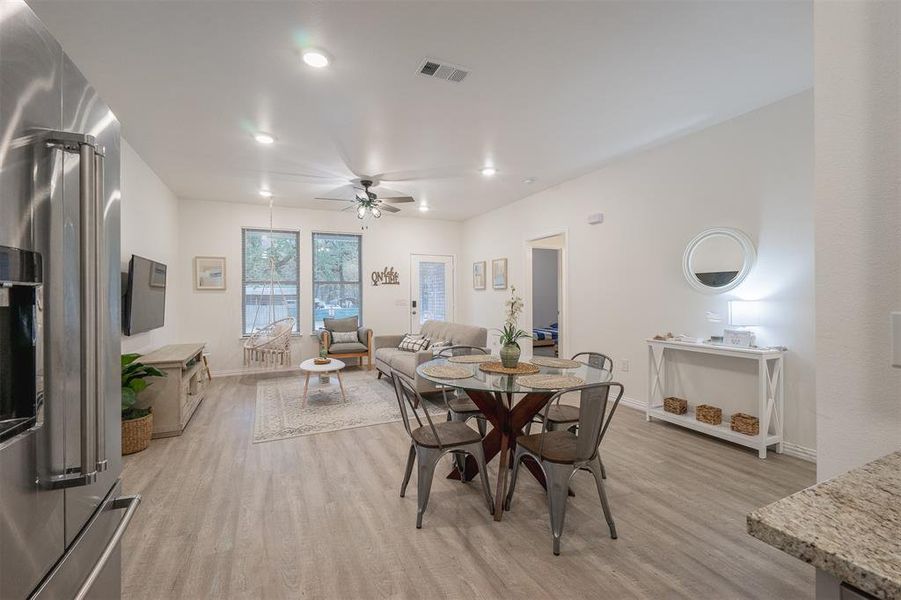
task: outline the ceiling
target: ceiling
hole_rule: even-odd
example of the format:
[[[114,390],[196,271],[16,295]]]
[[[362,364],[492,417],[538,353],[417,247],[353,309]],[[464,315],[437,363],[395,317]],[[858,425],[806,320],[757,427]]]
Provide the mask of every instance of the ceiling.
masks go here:
[[[589,171],[618,156],[713,124],[812,87],[812,8],[809,2],[331,2],[327,3],[265,2],[28,0],[30,4],[120,118],[126,138],[178,197],[239,202],[266,202],[256,194],[260,186],[272,189],[276,204],[341,209],[342,205],[315,200],[356,174],[387,173],[391,189],[413,195],[432,209],[425,214],[406,204],[402,214],[460,220],[477,215]],[[470,75],[460,84],[424,77],[416,72],[426,56],[470,68]],[[327,50],[333,63],[320,71],[302,63],[300,50],[311,45]],[[260,129],[278,137],[272,146],[259,146],[251,136]],[[490,179],[477,172],[485,164],[498,168]]]

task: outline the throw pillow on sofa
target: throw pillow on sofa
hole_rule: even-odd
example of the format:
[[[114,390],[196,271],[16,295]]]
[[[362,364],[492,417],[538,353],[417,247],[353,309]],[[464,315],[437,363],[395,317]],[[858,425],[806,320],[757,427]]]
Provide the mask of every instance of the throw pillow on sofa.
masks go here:
[[[398,349],[411,352],[416,352],[427,349],[429,345],[429,340],[421,336],[406,334],[399,344]]]
[[[332,343],[350,343],[358,341],[358,333],[355,331],[346,332],[336,331],[332,331],[330,335]]]

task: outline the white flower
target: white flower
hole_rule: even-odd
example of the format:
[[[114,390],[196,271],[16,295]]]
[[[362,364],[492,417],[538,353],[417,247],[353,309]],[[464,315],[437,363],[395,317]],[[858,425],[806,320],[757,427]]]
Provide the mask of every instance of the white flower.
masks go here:
[[[523,310],[524,304],[521,297],[517,295],[515,286],[511,286],[511,296],[505,303],[505,323],[516,326],[519,317]]]

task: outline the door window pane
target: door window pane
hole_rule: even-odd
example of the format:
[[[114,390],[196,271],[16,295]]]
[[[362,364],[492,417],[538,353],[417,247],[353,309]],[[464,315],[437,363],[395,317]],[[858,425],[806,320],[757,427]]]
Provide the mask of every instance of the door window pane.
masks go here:
[[[349,234],[335,234],[313,233],[313,317],[314,329],[322,329],[324,318],[340,318],[356,316],[362,324],[361,236]]]
[[[446,283],[446,265],[442,262],[424,262],[419,262],[419,287],[420,291],[419,306],[420,325],[429,320],[448,320],[446,300],[447,296]]]

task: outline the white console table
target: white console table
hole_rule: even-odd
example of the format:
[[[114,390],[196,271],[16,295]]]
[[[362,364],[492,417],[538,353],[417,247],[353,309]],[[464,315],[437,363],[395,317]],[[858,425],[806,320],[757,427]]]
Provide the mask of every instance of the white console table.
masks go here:
[[[695,343],[648,339],[649,372],[649,395],[646,412],[647,421],[655,418],[749,447],[757,449],[760,458],[766,458],[767,448],[775,444],[777,453],[783,452],[784,399],[783,390],[783,365],[784,351],[779,349],[743,348],[702,343]],[[751,436],[730,430],[729,415],[724,413],[722,425],[712,425],[696,420],[693,406],[689,405],[688,413],[681,415],[666,412],[663,408],[663,399],[668,396],[666,385],[666,359],[672,352],[693,352],[756,361],[758,366],[757,414],[759,421],[759,435]]]

